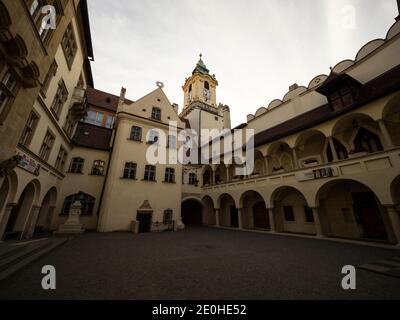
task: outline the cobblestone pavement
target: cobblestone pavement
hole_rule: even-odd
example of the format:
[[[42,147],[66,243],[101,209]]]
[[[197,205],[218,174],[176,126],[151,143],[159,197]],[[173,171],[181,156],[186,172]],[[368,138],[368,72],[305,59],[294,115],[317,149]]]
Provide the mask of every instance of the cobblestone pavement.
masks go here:
[[[102,234],[90,233],[75,238],[60,248],[0,284],[0,299],[182,299],[400,299],[400,279],[395,278],[357,268],[357,291],[344,291],[341,287],[341,270],[344,265],[360,266],[374,261],[391,259],[399,256],[399,251],[350,244],[299,238],[203,228],[194,228],[175,233],[171,232],[136,235],[125,233]],[[57,289],[53,291],[44,291],[41,287],[41,268],[45,265],[52,265],[56,267],[57,275]]]

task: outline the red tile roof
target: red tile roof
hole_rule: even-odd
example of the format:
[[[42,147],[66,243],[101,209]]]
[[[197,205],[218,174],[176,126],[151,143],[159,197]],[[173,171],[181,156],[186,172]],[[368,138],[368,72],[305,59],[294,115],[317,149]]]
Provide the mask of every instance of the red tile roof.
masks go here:
[[[106,151],[110,149],[110,143],[112,134],[112,130],[107,128],[102,127],[80,122],[78,125],[76,132],[73,138],[73,143],[79,146],[101,150],[105,150]]]
[[[118,107],[119,97],[96,89],[91,88],[87,88],[86,93],[87,103],[88,101],[89,106],[92,106],[101,108],[106,109],[113,112],[116,112]]]

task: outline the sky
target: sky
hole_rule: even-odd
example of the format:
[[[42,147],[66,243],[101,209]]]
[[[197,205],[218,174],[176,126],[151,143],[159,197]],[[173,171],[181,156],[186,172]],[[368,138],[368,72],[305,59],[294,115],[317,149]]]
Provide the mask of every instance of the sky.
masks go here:
[[[329,74],[331,68],[344,59],[354,59],[359,49],[370,40],[384,38],[398,13],[396,0],[112,0],[88,0],[95,60],[92,64],[96,89],[119,95],[122,85],[127,89],[127,98],[137,100],[155,89],[157,80],[165,84],[164,90],[171,103],[178,103],[181,111],[183,104],[183,83],[191,74],[202,52],[204,62],[220,83],[217,89],[217,101],[230,106],[233,127],[246,121],[246,116],[255,112],[275,99],[282,99],[292,83],[307,86],[314,77],[321,74]]]

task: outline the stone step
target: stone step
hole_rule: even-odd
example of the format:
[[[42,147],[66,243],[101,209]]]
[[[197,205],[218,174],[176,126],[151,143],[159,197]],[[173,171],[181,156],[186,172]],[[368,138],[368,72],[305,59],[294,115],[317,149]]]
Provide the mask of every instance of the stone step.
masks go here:
[[[0,247],[0,261],[5,258],[21,250],[26,246],[24,245],[17,245],[1,244]]]
[[[11,265],[16,263],[28,256],[44,248],[49,245],[50,245],[50,241],[40,241],[42,242],[37,242],[25,245],[22,249],[18,250],[17,250],[12,254],[7,255],[7,256],[0,260],[0,272],[1,272],[6,269]]]
[[[27,248],[20,252],[18,252],[18,258],[14,257],[14,260],[9,257],[9,261],[6,263],[0,260],[0,265],[7,266],[6,268],[0,268],[0,282],[6,279],[22,269],[28,266],[45,255],[49,253],[64,244],[70,239],[66,238],[59,238],[57,239],[53,239],[40,242],[29,245],[30,248]]]

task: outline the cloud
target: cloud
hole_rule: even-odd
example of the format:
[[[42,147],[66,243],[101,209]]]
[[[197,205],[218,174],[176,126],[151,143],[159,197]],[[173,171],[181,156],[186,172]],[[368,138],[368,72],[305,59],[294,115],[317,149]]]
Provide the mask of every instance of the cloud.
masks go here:
[[[363,44],[377,37],[384,37],[396,14],[396,0],[367,1],[361,0],[163,0],[155,1],[107,0],[88,0],[96,62],[92,63],[96,88],[119,95],[120,87],[125,85],[129,99],[138,99],[154,89],[157,80],[165,82],[165,90],[171,102],[177,102],[182,108],[183,98],[182,86],[197,62],[199,52],[203,53],[205,63],[219,81],[218,101],[230,105],[233,125],[243,123],[247,114],[255,111],[276,98],[282,98],[291,83],[307,84],[317,74],[329,72],[329,67],[346,58],[353,59]],[[356,16],[356,28],[352,30],[341,27],[344,6],[354,6]]]

